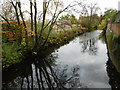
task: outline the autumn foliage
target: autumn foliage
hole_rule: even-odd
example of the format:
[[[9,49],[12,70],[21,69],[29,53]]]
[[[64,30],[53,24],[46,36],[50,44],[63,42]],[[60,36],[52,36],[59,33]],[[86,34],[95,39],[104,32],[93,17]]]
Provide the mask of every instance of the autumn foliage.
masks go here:
[[[2,26],[2,30],[1,34],[2,32],[2,37],[3,41],[13,41],[20,37],[24,37],[23,38],[25,37],[25,33],[23,24],[21,21],[19,26],[18,23],[15,21],[10,21],[10,23],[9,21],[10,25],[6,22],[0,22],[0,23]],[[29,28],[30,27],[29,23],[25,22],[27,23],[27,31],[30,36],[30,32],[31,33]],[[22,35],[21,36],[21,34],[22,34]]]

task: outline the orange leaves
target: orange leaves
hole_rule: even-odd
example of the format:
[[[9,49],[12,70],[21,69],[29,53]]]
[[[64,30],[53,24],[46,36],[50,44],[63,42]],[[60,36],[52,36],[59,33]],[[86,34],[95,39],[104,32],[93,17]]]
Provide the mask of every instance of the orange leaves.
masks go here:
[[[10,21],[10,26],[5,22],[0,22],[2,25],[2,32],[0,32],[1,33],[2,33],[4,39],[5,37],[5,40],[8,39],[6,40],[11,41],[15,40],[20,37],[25,38],[26,36],[26,32],[27,31],[28,36],[34,36],[35,34],[35,32],[30,30],[32,29],[29,27],[31,27],[29,22],[25,21],[27,22],[25,22],[27,27],[26,28],[24,27],[23,22],[20,22],[21,25],[18,25],[17,21]],[[25,32],[25,28],[27,30]]]
[[[10,21],[9,24],[10,22],[10,26],[6,23],[8,22],[0,22],[2,25],[2,30],[3,38],[6,38],[8,41],[12,41],[17,39],[16,38],[20,36],[20,29],[21,31],[20,26],[19,27],[16,21]],[[22,25],[22,22],[21,23]],[[4,40],[5,39],[3,39],[3,40]]]

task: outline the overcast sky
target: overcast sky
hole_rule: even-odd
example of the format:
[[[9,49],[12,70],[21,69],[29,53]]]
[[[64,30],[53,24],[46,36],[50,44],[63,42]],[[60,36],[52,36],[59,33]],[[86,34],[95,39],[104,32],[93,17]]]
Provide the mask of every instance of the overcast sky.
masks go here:
[[[99,14],[103,14],[103,13],[105,10],[105,8],[110,9],[110,8],[115,9],[119,10],[118,9],[118,3],[120,0],[84,0],[82,1],[86,1],[90,3],[97,3],[98,5],[101,9],[99,13]],[[41,12],[42,8],[42,3],[41,2],[44,0],[37,0],[39,3],[37,3],[38,8]],[[71,2],[76,1],[81,1],[79,0],[63,0],[64,4],[67,5]],[[19,0],[23,2],[23,3],[30,4],[28,2],[30,1],[28,0]],[[25,9],[29,9],[29,6],[24,6],[26,7],[22,7]],[[7,1],[5,0],[0,0],[0,4],[2,1]],[[35,0],[33,0],[33,1],[34,1]],[[77,14],[77,16],[78,16],[78,15]]]
[[[113,8],[113,9],[118,9],[118,3],[120,0],[86,0],[87,1],[92,3],[98,3],[99,6],[103,12],[105,10],[105,8]],[[73,2],[73,1],[80,1],[80,0],[63,0],[63,1],[65,4],[69,4],[70,2]],[[29,0],[20,0],[28,3]],[[0,4],[2,1],[7,1],[7,0],[0,0]],[[40,2],[44,0],[37,0],[37,1],[40,1]],[[83,0],[84,2],[85,0]],[[38,5],[41,6],[41,5]],[[40,3],[39,4],[40,4]],[[42,3],[41,3],[42,4]]]
[[[88,0],[91,2],[97,2],[101,9],[104,10],[105,8],[109,8],[118,9],[118,3],[120,0]]]
[[[113,9],[118,9],[118,3],[120,0],[86,0],[86,1],[88,1],[88,2],[92,2],[92,3],[98,3],[98,4],[103,11],[105,8],[113,8]],[[69,4],[70,2],[73,2],[73,1],[80,1],[80,0],[63,0],[64,3]],[[28,2],[28,0],[21,0],[21,1]],[[6,1],[6,0],[0,0],[0,4],[2,1]],[[37,1],[43,1],[43,0],[37,0]],[[84,0],[85,1],[85,0]]]
[[[100,9],[99,14],[104,14],[105,9],[110,9],[110,8],[119,10],[118,9],[118,3],[120,0],[86,0],[88,3],[97,3],[101,10]],[[76,1],[80,1],[78,0],[64,0],[65,2],[63,3],[69,4],[71,2]],[[120,7],[120,6],[119,5],[119,7]],[[78,16],[78,15],[77,14],[77,16]],[[85,0],[84,0],[84,1],[85,1]]]
[[[109,8],[118,9],[118,3],[120,0],[85,0],[91,3],[98,3],[98,4],[102,11],[106,10],[105,9],[105,8]],[[67,3],[71,3],[69,2],[76,1],[74,0],[63,0]],[[79,1],[79,0],[75,0],[77,1]]]

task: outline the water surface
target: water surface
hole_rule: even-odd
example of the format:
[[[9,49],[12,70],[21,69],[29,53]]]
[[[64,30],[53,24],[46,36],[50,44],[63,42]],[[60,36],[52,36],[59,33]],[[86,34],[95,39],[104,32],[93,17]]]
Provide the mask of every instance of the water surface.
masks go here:
[[[66,65],[68,65],[68,70],[72,68],[72,67],[79,66],[80,70],[78,71],[79,75],[79,79],[83,86],[90,88],[110,88],[110,87],[108,83],[109,79],[107,75],[106,68],[106,63],[108,59],[107,54],[106,44],[99,39],[99,36],[101,32],[102,31],[98,31],[100,30],[89,33],[86,33],[78,37],[72,41],[68,44],[64,46],[63,46],[59,49],[58,50],[57,55],[58,53],[58,58],[56,60],[56,64],[57,62],[58,66],[63,67]]]
[[[4,73],[3,71],[4,76],[3,77],[3,87],[6,88],[34,88],[52,88],[56,87],[75,88],[110,88],[109,81],[109,79],[107,75],[106,66],[107,68],[106,64],[108,60],[107,51],[106,45],[103,39],[100,38],[100,34],[103,32],[99,30],[96,30],[96,31],[83,34],[76,38],[68,44],[62,46],[54,52],[50,54],[46,57],[41,59],[40,56],[36,57],[36,59],[32,62],[27,63],[23,64],[18,67],[17,66],[13,69],[14,68],[5,71]]]

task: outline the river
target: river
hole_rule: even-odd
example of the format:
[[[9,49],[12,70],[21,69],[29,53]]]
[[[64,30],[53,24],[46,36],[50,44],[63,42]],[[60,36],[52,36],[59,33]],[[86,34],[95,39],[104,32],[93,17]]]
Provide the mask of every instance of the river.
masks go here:
[[[3,88],[49,88],[59,87],[70,88],[111,88],[111,86],[109,84],[109,78],[107,74],[108,73],[106,69],[107,69],[107,64],[106,64],[108,60],[107,49],[105,41],[101,38],[100,37],[100,36],[102,32],[101,30],[97,30],[95,31],[86,33],[81,35],[70,42],[70,43],[60,47],[60,48],[56,50],[43,59],[42,60],[37,60],[31,63],[27,63],[25,66],[21,65],[21,69],[19,68],[8,70],[5,72],[2,73],[4,74],[3,79],[4,83],[3,84]],[[37,57],[40,59],[39,56]]]

